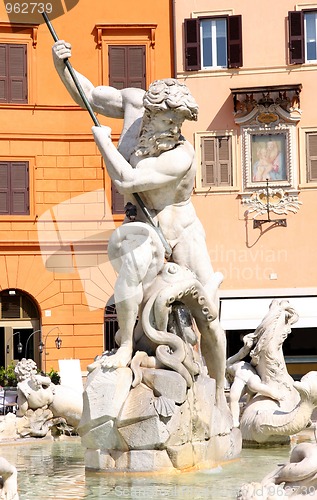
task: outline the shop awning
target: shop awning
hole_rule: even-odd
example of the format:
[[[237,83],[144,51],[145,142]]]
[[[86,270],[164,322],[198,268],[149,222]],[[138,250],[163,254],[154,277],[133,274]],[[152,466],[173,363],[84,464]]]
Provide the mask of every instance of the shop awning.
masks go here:
[[[224,330],[233,330],[256,329],[268,311],[271,302],[274,298],[264,297],[259,298],[221,298],[220,321]],[[299,321],[293,325],[292,328],[306,328],[317,327],[317,296],[304,297],[278,297],[278,299],[286,298],[299,315]]]

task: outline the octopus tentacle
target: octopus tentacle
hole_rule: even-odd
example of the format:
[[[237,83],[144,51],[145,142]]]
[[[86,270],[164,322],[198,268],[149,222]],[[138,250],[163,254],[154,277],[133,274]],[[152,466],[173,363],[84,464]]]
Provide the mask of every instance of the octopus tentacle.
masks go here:
[[[190,372],[188,370],[182,362],[175,360],[174,355],[170,353],[170,348],[166,345],[159,345],[156,350],[156,355],[159,361],[160,361],[166,366],[173,369],[173,370],[178,372],[185,380],[187,384],[187,387],[191,387],[193,382]]]
[[[179,337],[173,333],[167,332],[168,319],[172,306],[175,301],[179,301],[188,307],[197,322],[198,326],[203,326],[204,331],[217,316],[217,310],[215,304],[205,297],[205,291],[201,283],[194,276],[174,283],[170,284],[156,294],[152,295],[146,304],[143,311],[142,318],[143,329],[147,337],[153,342],[159,346],[156,350],[156,357],[163,364],[183,375],[189,388],[192,384],[192,378],[200,372],[200,368],[193,358],[193,354],[188,345]]]
[[[145,305],[142,316],[142,325],[145,333],[151,341],[152,341],[160,346],[156,350],[156,356],[164,365],[169,367],[184,376],[187,383],[191,385],[192,381],[188,372],[182,363],[184,361],[186,354],[185,349],[185,345],[182,339],[178,336],[165,331],[154,328],[151,323],[151,316],[153,322],[153,305],[156,300],[157,296],[152,296]],[[183,373],[185,369],[186,373]]]

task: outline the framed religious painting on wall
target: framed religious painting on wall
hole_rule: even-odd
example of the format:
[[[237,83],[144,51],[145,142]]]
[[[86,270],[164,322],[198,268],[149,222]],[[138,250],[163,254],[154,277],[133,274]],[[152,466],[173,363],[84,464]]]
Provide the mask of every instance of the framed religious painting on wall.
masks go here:
[[[289,128],[284,128],[273,130],[248,128],[243,131],[243,156],[244,180],[245,188],[253,188],[266,186],[267,180],[270,185],[279,186],[291,186],[291,168],[290,139],[291,132]]]
[[[286,160],[286,150],[285,145],[286,139],[284,134],[264,135],[254,135],[251,136],[251,168],[252,182],[266,182],[266,180],[273,181],[287,181]]]

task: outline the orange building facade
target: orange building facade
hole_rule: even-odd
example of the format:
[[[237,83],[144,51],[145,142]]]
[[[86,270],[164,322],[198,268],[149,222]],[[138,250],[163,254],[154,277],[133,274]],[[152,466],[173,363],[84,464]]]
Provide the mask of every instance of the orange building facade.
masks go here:
[[[2,2],[0,9],[0,283],[0,365],[4,366],[25,356],[32,357],[43,370],[58,369],[58,359],[80,359],[82,371],[107,345],[104,329],[105,306],[111,301],[115,276],[107,257],[107,242],[110,234],[123,217],[122,201],[113,190],[91,133],[92,122],[89,115],[72,101],[56,73],[51,56],[52,38],[45,24],[34,23],[30,12],[14,17],[7,13]],[[93,0],[81,0],[77,2],[61,2],[60,9],[69,6],[70,10],[51,21],[59,37],[72,43],[73,50],[72,65],[95,85],[140,86],[146,88],[153,79],[169,77],[173,71],[173,44],[171,3],[167,0],[152,2],[134,1],[104,2]],[[102,123],[111,127],[114,140],[119,138],[123,122],[98,117]],[[15,7],[8,1],[7,11]]]
[[[73,48],[72,65],[96,85],[135,86],[147,87],[154,79],[174,76],[187,84],[200,106],[198,122],[184,122],[183,133],[196,149],[197,173],[193,202],[206,231],[207,244],[214,269],[223,273],[224,279],[220,289],[220,318],[228,338],[228,354],[238,349],[241,335],[257,327],[273,298],[287,298],[300,316],[285,346],[289,370],[295,377],[317,367],[317,272],[315,263],[317,164],[317,114],[315,108],[315,84],[317,73],[317,4],[311,1],[296,4],[288,0],[268,1],[260,5],[254,2],[192,0],[141,2],[103,2],[79,0],[69,11],[52,21],[58,36],[71,42]],[[104,320],[106,310],[111,332],[112,293],[115,275],[107,258],[107,242],[112,231],[122,219],[122,201],[113,190],[91,134],[91,117],[72,101],[55,71],[51,55],[52,38],[46,26],[25,22],[21,14],[14,23],[1,4],[0,13],[0,75],[0,300],[0,366],[25,355],[33,357],[43,369],[58,368],[58,359],[80,359],[83,372],[95,355],[110,347]],[[112,127],[114,141],[119,138],[122,122],[99,117],[101,123]],[[54,340],[62,339],[62,348],[57,350]],[[130,65],[137,73],[124,71]],[[41,342],[43,353],[37,351]]]
[[[299,375],[317,367],[317,272],[315,254],[317,238],[316,206],[317,172],[317,115],[315,103],[315,85],[317,74],[317,2],[296,3],[289,0],[258,2],[185,0],[175,3],[176,49],[176,76],[187,84],[198,101],[200,111],[197,123],[186,123],[184,130],[186,138],[194,142],[197,156],[197,176],[193,200],[207,233],[207,242],[214,269],[223,273],[224,280],[220,290],[222,324],[227,333],[229,354],[237,350],[241,335],[257,327],[274,298],[286,298],[298,312],[299,318],[285,344],[285,352],[291,374]]]

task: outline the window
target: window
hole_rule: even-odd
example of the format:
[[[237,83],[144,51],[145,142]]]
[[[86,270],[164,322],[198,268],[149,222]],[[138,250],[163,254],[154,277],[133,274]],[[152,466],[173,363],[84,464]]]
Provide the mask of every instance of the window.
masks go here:
[[[317,63],[317,10],[313,11],[304,11],[293,11],[289,12],[289,46],[290,54],[289,59],[291,64]]]
[[[202,58],[202,68],[217,67],[227,67],[227,49],[226,42],[227,36],[226,23],[226,19],[202,19],[200,23],[201,56]]]
[[[29,214],[29,163],[25,161],[0,161],[0,215],[8,214],[9,215],[25,215]]]
[[[123,214],[125,213],[124,206],[125,206],[124,199],[124,195],[120,194],[113,182],[111,182],[111,209],[113,214]]]
[[[145,60],[146,48],[144,45],[136,46],[129,45],[125,46],[121,45],[109,45],[108,49],[109,61],[109,85],[118,89],[130,87],[146,89],[146,67]],[[124,196],[117,191],[116,187],[112,183],[111,188],[112,210],[112,214],[124,214]]]
[[[36,306],[31,298],[18,292],[14,292],[14,295],[11,295],[7,290],[0,295],[0,319],[27,319],[38,318],[38,312]]]
[[[14,44],[0,43],[0,102],[5,103],[27,103],[27,46],[24,44]]]
[[[213,137],[201,137],[201,187],[222,186],[232,186],[232,171],[231,148],[231,136],[217,136]]]
[[[155,62],[157,57],[160,57],[157,52],[156,35],[157,25],[147,23],[125,24],[104,24],[95,25],[97,40],[97,46],[101,49],[102,71],[100,84],[112,86],[120,90],[129,87],[140,88],[145,90],[150,82],[156,78],[155,69]],[[112,214],[124,214],[124,198],[109,181],[107,182],[106,191],[111,196]],[[170,57],[168,56],[163,63],[168,69]]]
[[[317,12],[311,12],[304,14],[304,18],[305,38],[306,41],[305,46],[305,58],[306,62],[317,62],[316,41],[316,32]]]
[[[124,89],[122,88],[132,87],[146,89],[145,53],[146,49],[145,46],[113,46],[109,45],[109,85],[118,89]]]
[[[112,305],[106,306],[105,310],[104,321],[104,346],[106,351],[110,351],[116,347],[115,339],[115,335],[119,327],[118,323],[117,318],[116,308],[114,304]]]
[[[189,19],[185,19],[184,23],[185,31],[185,67],[186,71],[214,68],[234,68],[242,66],[242,19],[240,15],[234,16],[215,17],[207,18],[205,17]]]
[[[317,182],[317,132],[312,133],[306,133],[306,155],[307,173],[307,182]]]

